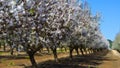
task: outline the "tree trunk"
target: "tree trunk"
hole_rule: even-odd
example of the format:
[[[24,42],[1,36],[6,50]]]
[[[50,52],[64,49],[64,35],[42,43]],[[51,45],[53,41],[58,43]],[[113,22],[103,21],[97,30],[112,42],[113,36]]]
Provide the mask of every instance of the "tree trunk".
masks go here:
[[[6,47],[4,43],[3,48],[3,50],[6,51]]]
[[[96,53],[96,49],[93,49],[93,53]]]
[[[73,59],[72,53],[73,49],[72,47],[69,47],[70,53],[70,59]]]
[[[65,47],[64,46],[65,52],[67,52],[67,48]]]
[[[86,48],[83,48],[83,49],[85,53],[86,55],[87,53],[87,52]]]
[[[57,52],[56,48],[53,49],[52,47],[52,49],[54,56],[55,61],[58,62],[58,59]]]
[[[81,47],[80,50],[82,54],[83,56],[84,54],[84,53]]]
[[[11,48],[11,53],[10,51],[11,55],[13,55],[13,52],[14,48]]]
[[[31,50],[30,52],[27,52],[29,56],[30,60],[31,63],[33,68],[37,68],[37,64],[34,58],[34,54]]]
[[[91,50],[89,49],[88,48],[88,53],[91,54]]]
[[[63,49],[62,51],[63,47],[60,47],[61,52],[63,52]]]
[[[49,47],[46,47],[46,48],[48,52],[48,54],[50,54],[50,50]]]
[[[19,51],[18,44],[16,47],[16,51],[18,52]]]
[[[0,44],[0,49],[1,47],[1,42]]]
[[[79,54],[79,52],[77,47],[76,46],[75,50],[77,53],[78,56]]]

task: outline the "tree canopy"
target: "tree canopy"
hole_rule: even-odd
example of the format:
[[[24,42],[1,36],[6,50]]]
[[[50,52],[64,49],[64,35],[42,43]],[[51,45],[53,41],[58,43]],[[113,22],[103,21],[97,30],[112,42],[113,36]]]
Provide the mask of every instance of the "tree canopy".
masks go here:
[[[113,41],[112,48],[113,49],[120,51],[120,31],[116,36],[115,40]]]
[[[0,40],[3,40],[11,46],[16,46],[21,45],[23,46],[25,51],[27,52],[31,59],[31,62],[33,59],[31,58],[35,58],[33,56],[40,48],[42,46],[51,48],[53,51],[53,53],[56,53],[56,48],[60,46],[60,43],[64,43],[63,42],[67,43],[67,47],[76,46],[81,47],[81,44],[85,46],[83,47],[96,49],[103,48],[107,49],[109,48],[109,44],[102,34],[100,30],[99,25],[100,14],[98,13],[97,12],[95,16],[93,16],[87,2],[84,3],[82,2],[78,4],[77,1],[77,0],[44,0],[0,0]],[[35,61],[31,63],[34,65],[35,65]],[[47,45],[47,46],[45,45],[46,43]]]

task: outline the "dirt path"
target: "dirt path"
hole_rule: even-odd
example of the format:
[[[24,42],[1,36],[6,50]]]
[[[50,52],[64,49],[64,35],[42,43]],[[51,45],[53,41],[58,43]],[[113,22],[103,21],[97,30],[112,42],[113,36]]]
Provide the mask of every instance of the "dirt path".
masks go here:
[[[69,53],[62,53],[58,55],[59,57],[59,62],[57,63],[53,61],[53,55],[52,55],[36,56],[35,58],[38,64],[39,68],[120,68],[120,53],[116,52],[118,51],[112,50],[111,51],[107,52],[109,51],[105,52],[107,51],[101,53],[91,54],[92,55],[78,56],[74,56],[73,60],[70,60],[69,57]],[[31,64],[29,60],[28,57],[18,57],[10,56],[4,57],[6,56],[0,56],[0,68],[24,68],[24,66],[29,66],[26,68],[31,68],[29,67]],[[74,55],[76,54],[75,52]]]
[[[109,51],[107,55],[105,57],[109,58],[109,60],[103,60],[103,63],[98,67],[101,68],[120,68],[120,52],[119,54],[116,50],[113,50]]]
[[[0,56],[0,68],[24,68],[24,66],[30,66],[31,65],[30,61],[28,57],[20,56],[17,57],[13,56]],[[36,62],[39,63],[51,60],[54,60],[52,53],[51,55],[47,55],[39,56],[41,55],[35,56],[35,58]],[[62,58],[70,56],[69,55],[69,53],[60,53],[59,55],[58,53],[58,58]],[[74,55],[76,54],[75,52]]]

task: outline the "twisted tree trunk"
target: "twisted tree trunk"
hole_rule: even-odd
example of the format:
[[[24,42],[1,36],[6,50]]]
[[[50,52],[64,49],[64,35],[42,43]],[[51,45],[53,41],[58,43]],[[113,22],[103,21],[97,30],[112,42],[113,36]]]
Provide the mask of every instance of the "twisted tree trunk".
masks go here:
[[[55,61],[58,62],[57,50],[56,48],[51,48],[51,49],[53,52]]]
[[[37,64],[34,57],[35,52],[31,51],[28,51],[27,53],[30,59],[30,61],[32,65],[33,68],[37,68]]]

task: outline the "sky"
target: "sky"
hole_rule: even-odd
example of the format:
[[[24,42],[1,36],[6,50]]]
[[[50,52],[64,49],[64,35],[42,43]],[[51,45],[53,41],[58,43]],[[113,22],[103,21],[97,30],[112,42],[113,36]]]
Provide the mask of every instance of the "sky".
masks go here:
[[[100,27],[101,31],[103,34],[107,39],[111,39],[113,41],[115,38],[117,33],[120,32],[120,0],[86,0],[88,3],[90,7],[93,14],[93,15],[97,12],[99,12],[101,14]]]

